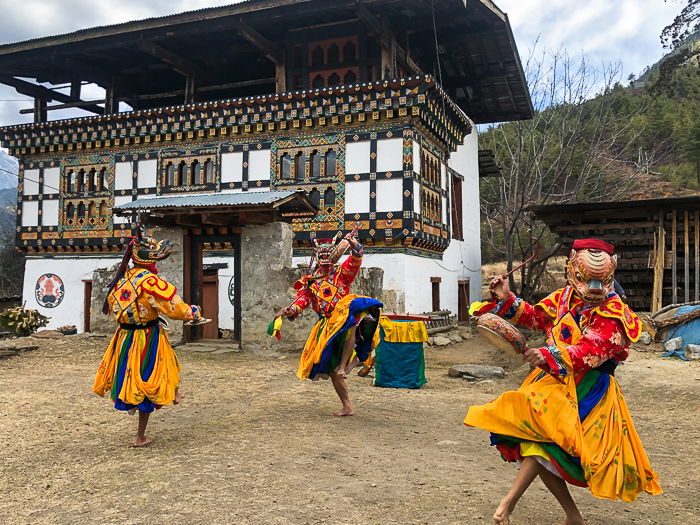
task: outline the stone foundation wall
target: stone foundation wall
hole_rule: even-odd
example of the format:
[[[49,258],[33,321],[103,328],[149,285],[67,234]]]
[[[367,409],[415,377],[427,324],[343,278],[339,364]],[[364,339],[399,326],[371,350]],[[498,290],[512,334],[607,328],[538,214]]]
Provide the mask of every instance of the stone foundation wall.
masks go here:
[[[284,320],[282,328],[282,342],[267,336],[267,326],[277,313],[291,304],[297,292],[291,286],[307,271],[302,268],[291,268],[292,256],[292,228],[286,223],[273,223],[269,225],[245,227],[242,234],[242,338],[241,345],[243,350],[261,353],[284,351],[301,351],[311,329],[317,320],[317,316],[312,310],[308,309],[294,321]],[[376,268],[362,268],[351,288],[352,293],[382,298],[383,270]]]
[[[166,239],[172,241],[173,249],[170,257],[157,265],[160,276],[178,288],[178,294],[182,294],[184,275],[183,232],[180,228],[154,228],[150,235],[159,240]],[[91,311],[91,332],[96,333],[113,333],[116,328],[116,324],[112,315],[104,315],[101,310],[106,294],[107,287],[113,278],[120,265],[116,264],[108,268],[100,268],[93,273],[92,282]],[[180,344],[183,340],[183,322],[169,320],[169,337],[172,344]]]

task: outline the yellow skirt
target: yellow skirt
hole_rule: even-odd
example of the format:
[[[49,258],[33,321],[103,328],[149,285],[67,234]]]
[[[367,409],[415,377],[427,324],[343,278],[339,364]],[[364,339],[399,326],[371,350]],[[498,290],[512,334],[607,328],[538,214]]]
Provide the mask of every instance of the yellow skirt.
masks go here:
[[[179,361],[169,341],[167,334],[158,324],[147,329],[134,330],[118,329],[112,339],[104,355],[93,384],[93,391],[102,397],[109,391],[116,408],[120,410],[129,410],[136,409],[147,412],[172,403],[180,383],[179,374],[181,367]]]
[[[373,337],[376,331],[379,319],[378,310],[383,305],[378,301],[371,298],[352,294],[348,294],[339,300],[330,317],[320,319],[314,326],[307,340],[301,356],[297,372],[298,379],[314,379],[317,375],[324,376],[332,372],[340,363],[343,345],[350,329],[354,328],[368,311],[377,310],[376,318],[369,326],[371,333],[356,344],[355,349],[356,354],[360,361],[368,360],[372,347]]]
[[[492,440],[506,460],[515,461],[528,454],[542,456],[554,463],[566,480],[573,484],[587,486],[594,496],[604,499],[634,501],[642,490],[653,495],[663,492],[658,483],[658,476],[653,470],[634,426],[624,398],[614,377],[600,377],[601,372],[593,371],[589,379],[600,379],[601,383],[593,384],[589,391],[596,395],[593,405],[589,398],[579,400],[577,396],[577,382],[583,384],[586,373],[575,376],[566,376],[564,386],[537,368],[525,380],[519,390],[506,392],[489,404],[470,407],[464,422],[468,426],[477,427],[492,433]],[[579,411],[579,403],[591,403],[582,422]],[[530,447],[528,443],[538,443],[540,447]]]

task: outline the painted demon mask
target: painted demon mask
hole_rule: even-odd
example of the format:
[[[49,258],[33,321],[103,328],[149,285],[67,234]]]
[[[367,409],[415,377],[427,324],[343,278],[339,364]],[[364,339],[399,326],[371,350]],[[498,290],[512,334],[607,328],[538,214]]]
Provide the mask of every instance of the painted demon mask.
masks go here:
[[[172,243],[167,240],[158,241],[150,237],[144,237],[140,239],[134,240],[131,246],[131,257],[134,263],[145,265],[149,265],[167,259],[170,255],[172,251]]]
[[[338,234],[332,239],[313,239],[315,256],[317,263],[317,267],[323,271],[328,271],[338,260],[341,254],[338,253],[338,247],[340,240],[340,234]]]
[[[567,265],[567,283],[575,289],[578,294],[584,301],[594,304],[602,302],[614,288],[614,274],[617,264],[617,255],[613,255],[614,249],[612,245],[596,239],[588,239],[575,241]]]

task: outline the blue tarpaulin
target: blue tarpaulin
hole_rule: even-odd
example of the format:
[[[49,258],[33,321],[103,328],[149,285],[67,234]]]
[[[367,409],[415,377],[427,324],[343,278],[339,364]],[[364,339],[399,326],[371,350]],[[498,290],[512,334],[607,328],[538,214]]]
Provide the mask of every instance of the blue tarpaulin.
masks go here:
[[[670,327],[666,338],[665,342],[677,337],[681,337],[683,341],[683,346],[678,350],[661,353],[662,357],[669,357],[673,356],[686,360],[685,349],[688,344],[695,344],[700,345],[700,318],[694,321]],[[700,309],[700,306],[684,306],[677,309],[676,316],[688,313],[695,310]]]

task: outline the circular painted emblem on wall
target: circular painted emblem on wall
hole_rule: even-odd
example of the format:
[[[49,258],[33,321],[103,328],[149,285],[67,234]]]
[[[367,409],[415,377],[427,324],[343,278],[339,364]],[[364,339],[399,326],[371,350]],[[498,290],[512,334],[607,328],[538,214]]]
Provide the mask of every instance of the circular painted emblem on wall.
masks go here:
[[[39,277],[36,284],[35,294],[37,302],[42,306],[46,308],[56,308],[62,301],[65,294],[65,289],[64,284],[60,277],[54,274],[47,273]]]
[[[235,301],[235,277],[232,277],[229,283],[228,290],[228,297],[229,301],[232,306],[235,306],[234,299]]]

